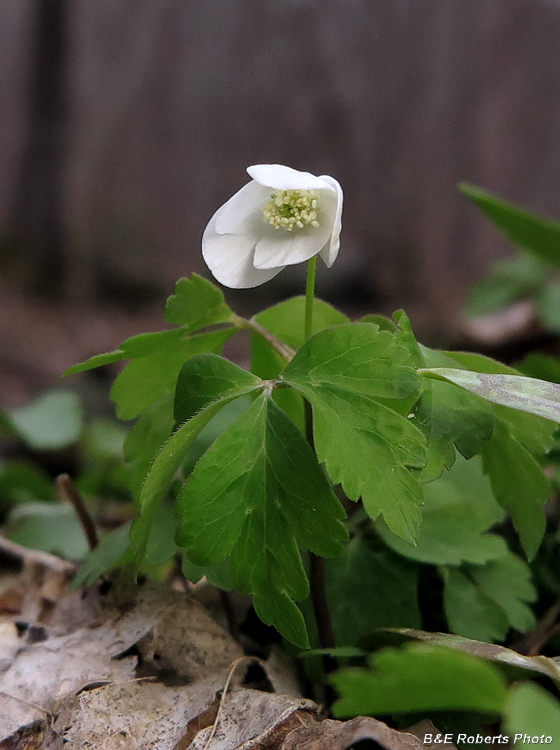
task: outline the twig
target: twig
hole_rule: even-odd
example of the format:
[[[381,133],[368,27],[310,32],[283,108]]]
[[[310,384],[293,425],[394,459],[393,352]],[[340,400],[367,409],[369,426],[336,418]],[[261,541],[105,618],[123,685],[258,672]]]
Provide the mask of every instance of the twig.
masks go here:
[[[244,656],[235,660],[232,664],[225,683],[220,700],[217,713],[210,733],[202,750],[208,750],[217,729],[218,724],[223,708],[228,690],[235,671],[240,664],[247,662],[249,663],[254,662],[261,664],[261,660],[254,656]]]
[[[556,622],[560,614],[560,597],[548,610],[537,624],[535,628],[522,639],[522,647],[526,654],[530,656],[538,655],[546,642],[560,629],[560,625]]]
[[[310,586],[311,596],[317,627],[319,642],[321,648],[325,649],[334,648],[335,642],[331,617],[326,595],[325,567],[323,558],[322,558],[310,552]]]
[[[270,331],[264,327],[253,318],[247,319],[237,316],[236,319],[236,325],[240,328],[251,330],[258,334],[263,338],[288,362],[292,360],[296,352]]]
[[[96,549],[99,542],[96,528],[82,497],[69,475],[66,472],[57,476],[57,486],[60,494],[63,499],[68,501],[73,507],[79,520],[87,540],[88,545],[90,550]]]
[[[0,550],[6,554],[26,562],[36,563],[57,571],[62,572],[75,573],[76,567],[74,564],[57,557],[49,553],[37,550],[30,549],[16,543],[0,535]]]

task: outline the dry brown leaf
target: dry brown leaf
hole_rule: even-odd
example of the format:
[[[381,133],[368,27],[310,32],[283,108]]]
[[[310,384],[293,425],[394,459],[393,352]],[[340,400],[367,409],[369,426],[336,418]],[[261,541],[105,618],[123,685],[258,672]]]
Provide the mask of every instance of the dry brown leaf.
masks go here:
[[[42,720],[60,707],[66,699],[92,685],[127,681],[135,678],[136,656],[115,659],[136,644],[156,672],[164,668],[171,670],[178,682],[210,680],[215,691],[223,685],[232,661],[242,655],[241,649],[229,635],[213,622],[201,606],[184,595],[153,584],[115,590],[100,617],[88,627],[83,627],[67,635],[48,638],[43,642],[24,646],[0,679],[0,742],[21,728]]]
[[[241,689],[227,696],[218,716],[217,725],[210,746],[211,750],[267,750],[279,747],[278,742],[297,726],[303,726],[315,720],[319,707],[312,701],[305,699],[294,699],[289,696],[266,693],[258,691]],[[206,745],[213,728],[209,726],[196,735],[188,750],[206,750]]]
[[[419,738],[410,733],[392,729],[385,724],[370,717],[358,717],[346,722],[326,720],[307,727],[298,728],[292,731],[277,750],[346,750],[359,740],[374,740],[387,750],[425,750],[425,746]],[[255,746],[254,750],[261,750],[260,746]],[[270,750],[265,745],[262,750]]]
[[[82,750],[85,746],[90,750],[137,750],[145,748],[156,750],[172,750],[183,735],[188,724],[207,709],[213,703],[218,685],[215,679],[194,685],[179,687],[167,687],[163,684],[140,681],[116,685],[107,685],[81,694],[74,702],[74,709],[61,717],[54,726],[67,742],[64,746],[68,750]]]

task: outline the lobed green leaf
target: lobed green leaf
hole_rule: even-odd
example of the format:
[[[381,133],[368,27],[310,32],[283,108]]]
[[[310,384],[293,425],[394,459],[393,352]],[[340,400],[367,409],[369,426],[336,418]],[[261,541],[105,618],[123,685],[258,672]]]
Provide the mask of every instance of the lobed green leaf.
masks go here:
[[[416,546],[409,545],[380,523],[375,527],[387,545],[401,556],[418,562],[442,565],[459,565],[465,562],[480,564],[503,557],[507,552],[506,544],[501,537],[487,532],[491,527],[503,519],[504,513],[494,499],[488,479],[484,476],[480,459],[474,458],[467,462],[463,459],[457,461],[449,472],[424,487],[425,504],[422,509],[422,522]]]
[[[341,670],[330,679],[342,696],[334,705],[333,711],[336,717],[349,717],[363,714],[375,716],[392,713],[458,709],[468,711],[479,711],[492,714],[502,711],[506,698],[506,686],[500,674],[493,666],[470,655],[435,646],[420,644],[408,644],[399,649],[387,648],[371,656],[372,670],[357,668]]]
[[[135,359],[126,366],[116,379],[111,390],[111,398],[115,402],[117,415],[121,419],[126,420],[135,418],[163,395],[174,391],[179,373],[184,363],[193,356],[205,352],[219,353],[227,340],[236,333],[234,327],[221,330],[189,336],[178,329],[182,336],[174,338],[163,347],[148,355]]]
[[[178,543],[187,549],[189,559],[198,566],[214,565],[231,556],[231,576],[237,589],[245,593],[253,593],[256,612],[267,624],[272,624],[297,645],[307,648],[308,642],[302,615],[292,600],[306,599],[309,590],[298,547],[298,541],[309,550],[324,556],[334,556],[342,551],[347,532],[342,520],[345,515],[318,464],[311,448],[301,433],[265,392],[209,449],[200,460],[179,496],[178,511],[181,523],[177,536]]]
[[[168,298],[165,310],[165,318],[168,323],[184,326],[188,331],[193,332],[215,324],[231,322],[235,322],[236,316],[225,302],[223,292],[211,282],[195,273],[189,278],[179,279],[176,285],[175,294]]]
[[[183,365],[178,377],[174,402],[174,415],[176,422],[181,423],[189,419],[209,404],[234,392],[238,392],[240,387],[246,386],[248,392],[253,389],[262,387],[262,379],[243,369],[226,359],[211,353],[207,353],[194,356]]]
[[[190,420],[177,429],[165,443],[156,457],[142,485],[139,496],[139,514],[134,521],[131,530],[131,540],[136,549],[136,561],[137,567],[144,557],[150,531],[154,517],[161,503],[169,491],[170,484],[186,456],[188,450],[201,431],[220,410],[224,406],[235,398],[246,394],[249,390],[253,390],[254,386],[249,389],[245,383],[240,383],[237,391],[231,390],[228,395],[209,405]]]

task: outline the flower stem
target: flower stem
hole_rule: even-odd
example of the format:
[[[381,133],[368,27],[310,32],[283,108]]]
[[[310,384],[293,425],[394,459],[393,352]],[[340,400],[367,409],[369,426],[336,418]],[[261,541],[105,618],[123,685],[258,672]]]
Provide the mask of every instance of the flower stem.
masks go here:
[[[311,597],[316,621],[320,648],[333,648],[335,644],[330,613],[326,595],[324,559],[310,552],[310,577]],[[313,332],[313,317],[317,256],[315,256],[308,261],[306,291],[304,330],[304,341],[308,340]],[[307,440],[315,452],[313,434],[313,417],[310,403],[305,399],[304,404],[305,429]],[[329,666],[325,661],[325,667]]]
[[[307,341],[311,336],[313,332],[313,313],[315,289],[315,285],[317,261],[317,257],[315,254],[308,262],[306,288],[305,314],[304,333],[304,341]]]

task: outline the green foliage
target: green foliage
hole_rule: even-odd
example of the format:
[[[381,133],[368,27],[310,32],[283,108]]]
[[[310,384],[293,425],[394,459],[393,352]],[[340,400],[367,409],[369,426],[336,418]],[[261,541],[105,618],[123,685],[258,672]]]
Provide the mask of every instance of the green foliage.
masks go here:
[[[137,417],[163,395],[174,392],[177,378],[182,366],[189,358],[204,352],[219,353],[227,340],[235,333],[236,329],[231,328],[189,336],[185,335],[148,355],[135,359],[127,365],[117,378],[111,390],[111,398],[115,402],[117,415],[120,419],[127,420]]]
[[[101,539],[97,547],[88,553],[84,560],[82,565],[73,582],[74,588],[93,585],[100,576],[126,561],[131,563],[132,555],[129,539],[130,522],[122,525]]]
[[[257,615],[302,649],[310,646],[306,626],[308,593],[307,552],[326,557],[327,588],[337,646],[355,646],[377,628],[421,625],[418,591],[420,566],[436,566],[444,580],[445,609],[450,629],[488,640],[502,639],[510,627],[526,631],[535,621],[528,605],[535,597],[526,564],[509,553],[505,540],[491,529],[510,510],[527,554],[534,554],[542,534],[542,503],[547,482],[538,463],[552,446],[554,423],[510,408],[448,381],[475,376],[504,377],[518,385],[516,372],[484,358],[438,352],[419,346],[405,313],[395,313],[395,322],[377,315],[354,323],[326,303],[314,300],[313,335],[304,343],[304,297],[296,298],[272,307],[249,321],[237,317],[226,304],[221,290],[197,276],[180,281],[166,308],[166,320],[177,328],[127,339],[112,357],[132,360],[116,379],[111,393],[121,419],[139,418],[123,442],[129,469],[128,483],[138,511],[130,530],[131,547],[119,533],[110,534],[87,559],[83,580],[90,581],[115,565],[133,561],[136,570],[157,570],[180,554],[185,575],[195,582],[204,576],[220,588],[251,594]],[[96,462],[114,462],[124,435],[101,425],[83,441]],[[252,373],[218,356],[227,339],[243,328],[251,329]],[[345,513],[330,483],[339,484],[350,500],[363,503],[347,525],[353,534],[349,545]],[[417,375],[423,373],[445,370],[447,382]],[[94,358],[77,369],[100,363]],[[530,380],[529,389],[545,387]],[[515,470],[503,465],[514,460]]]
[[[236,588],[245,593],[253,593],[255,609],[264,622],[275,625],[290,641],[307,648],[307,638],[302,616],[292,600],[306,599],[308,592],[308,584],[296,541],[317,554],[333,556],[341,552],[347,533],[341,521],[345,514],[325,479],[310,447],[298,429],[265,393],[219,438],[198,463],[178,499],[178,514],[182,522],[177,537],[180,544],[188,549],[189,560],[200,566],[214,565],[231,556],[231,575]]]
[[[504,712],[505,726],[507,732],[513,739],[517,734],[533,737],[552,737],[552,743],[548,743],[548,747],[556,748],[560,747],[560,703],[541,687],[535,684],[526,682],[515,685],[509,694]]]
[[[418,371],[424,376],[450,382],[494,403],[527,412],[555,422],[560,422],[560,387],[554,383],[516,375],[488,374],[450,368],[429,368]]]
[[[476,187],[468,183],[462,183],[459,187],[462,193],[471,199],[491,222],[501,230],[505,236],[517,246],[529,252],[538,259],[560,267],[560,224],[540,216],[528,212],[514,205],[500,199],[491,193]]]
[[[422,378],[420,398],[410,408],[410,413],[406,416],[425,434],[427,441],[427,459],[425,465],[417,476],[418,480],[424,483],[438,478],[444,470],[450,470],[455,461],[456,450],[466,458],[470,458],[478,453],[492,434],[494,426],[494,419],[492,408],[486,401],[467,392],[438,381]],[[407,316],[401,311],[395,315],[399,328],[397,339],[409,350],[416,367],[423,368],[452,366],[456,364],[443,353],[418,345]]]
[[[23,546],[44,551],[71,560],[78,561],[82,559],[88,550],[87,542],[79,522],[71,506],[58,503],[35,503],[17,505],[10,514],[7,522],[6,535],[13,541]]]
[[[408,644],[399,649],[385,649],[371,656],[371,670],[358,668],[340,670],[331,680],[342,697],[334,705],[334,712],[337,717],[350,717],[362,714],[379,715],[394,713],[450,709],[477,711],[493,714],[501,712],[506,699],[506,686],[499,672],[489,664],[467,654],[424,644]]]
[[[51,450],[63,448],[76,442],[80,435],[83,424],[82,412],[78,397],[73,393],[66,391],[54,390],[48,392],[26,406],[12,411],[10,418],[17,432],[30,447],[36,450]]]
[[[547,274],[547,269],[545,264],[536,258],[523,254],[495,262],[486,276],[473,290],[468,300],[467,313],[470,317],[485,315],[495,310],[525,299],[533,297],[544,291]]]
[[[543,506],[550,496],[550,483],[537,462],[529,452],[508,430],[504,425],[498,423],[495,434],[483,451],[483,463],[485,472],[489,475],[495,497],[505,509],[509,510],[515,527],[519,534],[521,543],[528,558],[533,558],[541,542],[546,523]]]
[[[377,529],[386,543],[398,554],[415,561],[440,565],[459,565],[465,562],[480,564],[500,558],[506,554],[507,548],[502,538],[489,532],[490,528],[502,519],[504,514],[494,499],[488,480],[483,476],[480,459],[473,459],[467,463],[463,458],[450,471],[424,488],[425,504],[422,509],[422,524],[416,546],[412,546],[400,539],[382,524],[378,524]]]
[[[333,482],[340,483],[350,499],[357,500],[361,497],[368,513],[373,520],[382,514],[390,528],[412,544],[416,541],[420,520],[419,505],[423,502],[421,489],[407,467],[422,467],[425,461],[425,441],[421,432],[405,418],[377,401],[375,397],[392,399],[407,398],[416,390],[418,382],[406,350],[397,343],[394,336],[370,323],[337,326],[315,335],[302,347],[282,374],[283,380],[302,393],[312,406],[314,441],[319,459],[324,463]]]
[[[421,620],[417,594],[418,578],[417,568],[385,548],[370,534],[365,533],[353,538],[339,557],[327,561],[326,567],[327,585],[327,594],[337,645],[354,646],[373,629],[383,627],[419,627]]]
[[[235,321],[236,316],[226,303],[222,291],[212,283],[197,274],[193,274],[190,279],[182,278],[176,284],[175,294],[168,299],[165,310],[165,318],[168,323],[184,326],[191,332],[199,330],[215,324],[231,322]]]
[[[295,350],[299,349],[304,344],[304,325],[305,297],[299,296],[282,302],[258,314],[255,318],[257,322]],[[286,364],[282,356],[267,343],[262,336],[252,333],[251,338],[251,371],[264,379],[276,379]],[[313,307],[313,334],[333,326],[349,323],[349,318],[320,299],[315,299]],[[304,430],[304,409],[302,396],[291,389],[281,389],[275,391],[273,396],[275,401],[288,415],[300,429]]]

